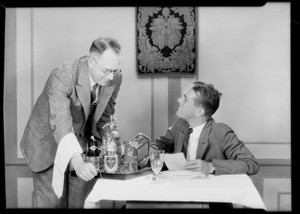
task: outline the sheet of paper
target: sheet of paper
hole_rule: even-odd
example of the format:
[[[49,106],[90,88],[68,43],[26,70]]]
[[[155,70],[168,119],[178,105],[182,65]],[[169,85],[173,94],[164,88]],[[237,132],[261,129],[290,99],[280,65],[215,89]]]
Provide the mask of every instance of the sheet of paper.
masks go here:
[[[184,165],[186,162],[186,160],[183,153],[177,153],[173,154],[165,154],[164,157],[164,161],[169,170],[173,171],[180,170],[184,170]]]

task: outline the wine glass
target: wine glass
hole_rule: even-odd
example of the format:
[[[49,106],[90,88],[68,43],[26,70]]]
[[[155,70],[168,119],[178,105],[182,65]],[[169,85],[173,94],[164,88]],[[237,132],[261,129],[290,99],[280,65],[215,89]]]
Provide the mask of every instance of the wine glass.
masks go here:
[[[154,173],[152,179],[154,181],[155,181],[157,176],[161,170],[163,166],[164,158],[164,152],[166,152],[162,149],[150,149],[149,152],[149,157],[151,165],[152,170]]]

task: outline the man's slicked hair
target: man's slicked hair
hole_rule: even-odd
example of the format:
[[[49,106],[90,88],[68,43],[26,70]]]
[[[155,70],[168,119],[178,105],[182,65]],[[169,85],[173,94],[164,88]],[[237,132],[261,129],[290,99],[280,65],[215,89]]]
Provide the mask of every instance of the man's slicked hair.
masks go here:
[[[210,117],[211,116],[215,113],[219,106],[221,95],[222,97],[222,93],[220,93],[217,89],[216,90],[212,84],[207,84],[203,82],[197,81],[195,83],[194,81],[191,87],[194,91],[196,95],[196,96],[194,100],[196,106],[200,106],[200,105],[204,108],[205,112],[206,115]]]

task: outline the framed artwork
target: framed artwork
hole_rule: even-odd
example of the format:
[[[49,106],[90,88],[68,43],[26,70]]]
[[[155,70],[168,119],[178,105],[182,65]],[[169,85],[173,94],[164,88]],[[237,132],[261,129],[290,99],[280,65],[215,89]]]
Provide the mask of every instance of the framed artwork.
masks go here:
[[[196,74],[196,32],[195,11],[195,7],[137,7],[136,13],[137,27],[137,70],[139,76],[178,76],[187,75],[191,76]]]

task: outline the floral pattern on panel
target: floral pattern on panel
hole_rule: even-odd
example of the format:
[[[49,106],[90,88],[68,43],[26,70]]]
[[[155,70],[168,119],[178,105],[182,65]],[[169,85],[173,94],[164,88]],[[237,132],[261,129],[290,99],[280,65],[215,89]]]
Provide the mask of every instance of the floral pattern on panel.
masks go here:
[[[177,74],[195,74],[196,51],[195,42],[195,11],[194,7],[137,7],[137,54],[138,74],[166,74],[170,75]]]

